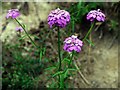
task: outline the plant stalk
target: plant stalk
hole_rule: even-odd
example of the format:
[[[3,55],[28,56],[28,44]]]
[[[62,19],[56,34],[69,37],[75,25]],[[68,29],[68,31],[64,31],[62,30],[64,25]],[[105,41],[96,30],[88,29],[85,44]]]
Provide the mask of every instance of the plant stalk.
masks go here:
[[[60,35],[60,31],[59,27],[57,27],[58,31],[58,52],[59,62],[59,66],[58,71],[62,70],[61,69],[61,52],[60,48],[61,46]],[[61,85],[62,81],[61,75],[59,75],[59,85],[60,89],[62,86],[61,87],[62,83]]]
[[[60,72],[61,68],[61,52],[60,47],[61,47],[60,34],[60,30],[58,26],[58,50],[59,62],[59,69],[58,69]]]
[[[83,43],[92,31],[94,25],[94,21],[91,26],[83,40]]]
[[[31,41],[34,46],[38,48],[39,48],[31,38],[27,32],[25,28],[26,27],[22,27],[24,26],[15,18],[15,20],[23,29],[28,37]]]
[[[62,77],[63,74],[64,76],[64,72],[65,74],[68,68],[69,69],[71,63],[73,59],[74,53],[74,52],[73,50],[71,57],[70,58],[70,62],[68,63],[68,67],[66,68],[65,69],[63,73],[61,76],[60,78],[61,82],[60,80],[60,87],[63,88],[64,88],[64,77]]]
[[[71,56],[70,59],[70,63],[69,61],[68,65],[69,66],[65,69],[64,74],[70,66],[71,63],[73,59],[74,53],[74,51],[73,51]]]

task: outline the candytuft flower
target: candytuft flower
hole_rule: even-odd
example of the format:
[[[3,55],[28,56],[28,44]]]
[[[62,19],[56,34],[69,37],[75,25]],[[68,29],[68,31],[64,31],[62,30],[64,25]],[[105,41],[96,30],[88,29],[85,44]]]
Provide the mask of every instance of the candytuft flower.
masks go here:
[[[66,10],[61,10],[58,8],[59,9],[52,10],[48,16],[48,23],[51,29],[53,26],[59,26],[60,28],[64,28],[70,21],[70,16],[69,12],[65,11]]]
[[[81,50],[82,45],[83,47],[83,42],[76,37],[78,36],[73,35],[72,36],[65,39],[64,44],[64,48],[63,49],[68,52],[77,51],[75,52],[80,52]]]
[[[8,12],[6,16],[6,18],[10,18],[10,17],[14,19],[15,18],[17,18],[20,14],[19,10],[17,9],[10,9],[12,10],[8,10]]]
[[[97,10],[91,10],[87,15],[87,20],[94,21],[95,20],[103,22],[105,21],[105,14],[100,11],[102,10],[99,9]]]
[[[16,31],[22,32],[23,30],[23,28],[21,27],[16,27]]]

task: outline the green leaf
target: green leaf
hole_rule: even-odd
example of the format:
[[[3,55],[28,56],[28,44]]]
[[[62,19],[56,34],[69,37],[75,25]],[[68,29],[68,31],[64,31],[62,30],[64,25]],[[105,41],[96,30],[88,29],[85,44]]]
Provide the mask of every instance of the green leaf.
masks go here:
[[[64,62],[68,62],[69,64],[70,60],[66,58],[65,58],[61,61]]]
[[[40,52],[40,56],[39,59],[41,63],[42,57],[42,49]]]
[[[90,45],[95,46],[92,41],[91,41],[87,39],[86,39]]]
[[[64,79],[68,77],[68,71],[77,71],[77,69],[72,68],[68,68],[64,73]],[[71,72],[70,74],[72,74]]]
[[[60,88],[64,88],[64,75],[62,75],[64,74],[60,75],[60,83],[59,81],[60,85]]]
[[[24,24],[21,25],[25,28],[26,28],[26,25]]]
[[[77,6],[78,9],[80,9],[82,4],[82,0],[79,0],[79,2]]]
[[[42,59],[42,58],[45,53],[46,48],[42,48],[40,51],[39,57],[40,63]]]
[[[53,77],[54,77],[58,75],[63,74],[63,71],[59,71],[52,76]]]
[[[78,69],[72,68],[68,68],[68,71],[76,71]]]
[[[64,74],[64,78],[66,78],[68,74],[68,68]]]
[[[46,70],[51,70],[56,68],[56,66],[52,66],[45,69]]]
[[[42,53],[44,55],[46,51],[46,48],[44,46]]]
[[[57,83],[58,82],[52,81],[52,83],[49,88],[55,88],[55,87]]]
[[[17,40],[20,40],[24,39],[27,35],[25,35],[21,37]]]

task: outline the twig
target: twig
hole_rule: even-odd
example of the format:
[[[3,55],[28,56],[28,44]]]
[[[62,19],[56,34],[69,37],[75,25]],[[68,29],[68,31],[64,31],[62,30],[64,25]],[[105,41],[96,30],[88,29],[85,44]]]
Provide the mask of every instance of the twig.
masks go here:
[[[107,48],[110,49],[111,48],[114,42],[118,35],[117,33],[113,38],[111,42],[109,47]]]
[[[95,27],[94,31],[97,31],[102,24],[101,22],[100,24],[98,24],[96,28]]]
[[[76,63],[74,63],[76,68],[77,68],[78,72],[82,78],[85,82],[86,84],[90,85],[90,82],[87,80],[79,69]]]
[[[103,31],[101,29],[99,38],[101,39],[103,35]]]

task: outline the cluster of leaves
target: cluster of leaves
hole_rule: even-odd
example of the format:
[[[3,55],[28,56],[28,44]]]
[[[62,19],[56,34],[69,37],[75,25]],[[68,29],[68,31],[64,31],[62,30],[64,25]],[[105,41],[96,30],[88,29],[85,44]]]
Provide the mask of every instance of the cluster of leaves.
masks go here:
[[[42,63],[41,65],[40,59],[41,57],[42,59],[42,53],[35,52],[37,57],[40,53],[40,58],[35,58],[37,59],[26,56],[23,56],[21,50],[20,52],[20,48],[16,45],[12,46],[11,45],[7,46],[4,45],[3,50],[3,77],[2,75],[3,79],[2,81],[3,83],[3,88],[10,89],[30,89],[35,87],[34,79],[35,81],[37,77],[42,73],[44,65]]]
[[[68,80],[67,79],[71,76],[73,76],[74,72],[70,72],[73,71],[77,71],[77,69],[75,65],[73,64],[75,63],[71,63],[74,61],[71,61],[71,56],[69,55],[65,58],[63,58],[61,64],[62,62],[62,66],[60,71],[58,71],[59,65],[60,64],[56,62],[54,66],[53,64],[52,66],[45,69],[45,70],[47,73],[49,69],[51,72],[52,72],[50,77],[52,81],[48,86],[50,88],[56,88],[54,87],[58,88],[59,86],[57,85],[61,84],[62,88],[68,88],[69,86],[68,82],[67,84]],[[57,75],[58,77],[60,74],[61,80],[61,82],[56,81],[57,79],[58,81],[58,79]],[[78,53],[74,53],[75,55]],[[54,75],[53,73],[54,71]]]

